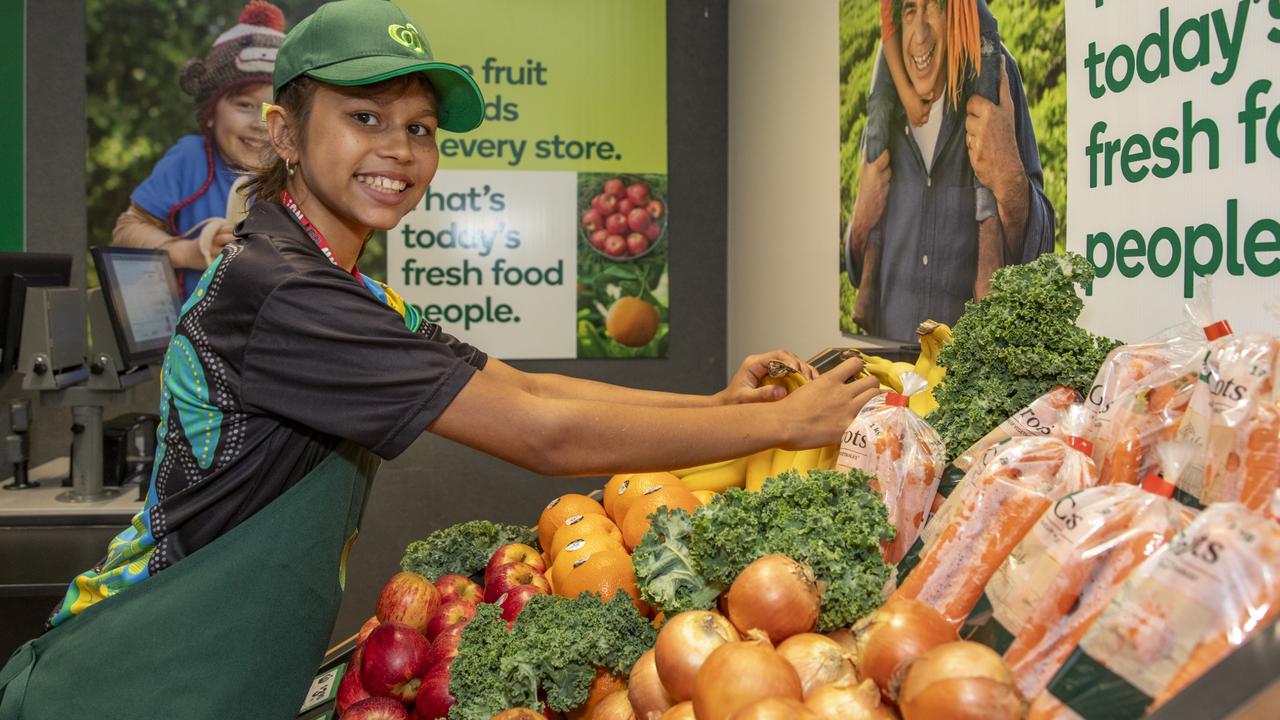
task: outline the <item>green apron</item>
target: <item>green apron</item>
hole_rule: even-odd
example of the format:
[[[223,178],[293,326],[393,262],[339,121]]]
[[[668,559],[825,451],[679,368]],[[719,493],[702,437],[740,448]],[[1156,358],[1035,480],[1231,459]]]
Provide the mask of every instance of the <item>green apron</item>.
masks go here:
[[[362,449],[343,444],[282,496],[212,543],[133,588],[86,608],[81,614],[20,647],[0,672],[0,720],[35,720],[79,718],[288,719],[295,718],[323,656],[339,607],[347,552],[357,533],[369,485],[380,461]]]

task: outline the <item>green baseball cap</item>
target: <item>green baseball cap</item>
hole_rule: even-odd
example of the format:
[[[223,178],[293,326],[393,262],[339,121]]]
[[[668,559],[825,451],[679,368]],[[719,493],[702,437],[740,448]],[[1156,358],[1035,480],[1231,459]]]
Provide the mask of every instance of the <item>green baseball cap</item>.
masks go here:
[[[389,0],[338,0],[323,5],[289,31],[278,50],[273,78],[273,94],[277,97],[282,86],[302,75],[330,84],[350,86],[371,84],[415,72],[424,72],[434,88],[439,105],[440,127],[451,132],[466,132],[479,126],[483,118],[483,98],[479,87],[468,73],[456,65],[435,61],[427,41],[408,15]]]

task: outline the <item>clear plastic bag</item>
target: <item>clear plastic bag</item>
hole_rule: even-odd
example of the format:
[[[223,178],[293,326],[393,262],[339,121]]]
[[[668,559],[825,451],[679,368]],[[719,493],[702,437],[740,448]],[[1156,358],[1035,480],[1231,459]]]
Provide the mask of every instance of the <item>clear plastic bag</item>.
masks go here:
[[[983,602],[970,618],[972,639],[982,641],[1002,653],[1023,697],[1036,697],[1045,687],[1132,570],[1193,521],[1196,512],[1170,499],[1173,483],[1194,448],[1186,444],[1168,443],[1160,447],[1164,477],[1154,473],[1142,487],[1127,484],[1098,486],[1068,495],[1055,502],[1011,553],[987,585]]]
[[[1114,401],[1132,391],[1140,383],[1149,386],[1173,379],[1187,364],[1200,359],[1203,355],[1206,343],[1204,330],[1189,320],[1176,326],[1161,336],[1148,342],[1121,346],[1111,351],[1103,363],[1085,400],[1086,406],[1100,415],[1106,413]]]
[[[847,442],[842,444],[837,464],[839,470],[860,469],[874,475],[873,487],[879,492],[887,507],[889,519],[896,529],[895,539],[883,545],[885,561],[897,564],[915,541],[931,510],[945,464],[945,444],[935,430],[909,408],[909,397],[928,389],[927,380],[913,372],[905,372],[901,377],[904,392],[881,395],[866,404],[846,432]]]
[[[1104,716],[1121,720],[1139,717],[1167,701],[1236,648],[1274,621],[1280,609],[1280,523],[1239,503],[1218,503],[1207,508],[1170,542],[1136,568],[1083,637],[1077,650],[1032,704],[1029,718]]]
[[[1280,407],[1276,399],[1275,376],[1280,359],[1280,337],[1247,335],[1234,337],[1215,348],[1208,361],[1208,376],[1197,389],[1201,407],[1207,404],[1209,412],[1204,461],[1204,482],[1200,499],[1201,503],[1240,501],[1252,509],[1261,509],[1280,480]]]
[[[1195,359],[1178,367],[1167,365],[1160,371],[1136,382],[1117,397],[1111,399],[1105,410],[1096,416],[1093,429],[1094,459],[1098,466],[1101,484],[1137,484],[1160,465],[1156,448],[1177,436],[1199,382],[1201,362]]]
[[[1097,484],[1097,470],[1089,454],[1091,448],[1081,436],[1090,423],[1090,413],[1081,406],[1072,406],[1059,424],[1064,436],[1014,438],[1002,444],[990,462],[976,464],[922,532],[923,547],[919,561],[901,583],[893,596],[915,599],[933,607],[959,628],[977,603],[988,581],[1037,520],[1058,498]]]

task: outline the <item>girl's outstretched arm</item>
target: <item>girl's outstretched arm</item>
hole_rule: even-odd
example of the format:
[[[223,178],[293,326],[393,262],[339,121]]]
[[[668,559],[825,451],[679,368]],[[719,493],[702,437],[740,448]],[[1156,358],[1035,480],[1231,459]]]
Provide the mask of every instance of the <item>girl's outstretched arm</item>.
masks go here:
[[[686,467],[742,456],[767,448],[804,449],[835,444],[865,402],[879,392],[878,382],[873,378],[844,383],[862,370],[862,360],[854,357],[778,402],[737,404],[708,407],[659,407],[598,400],[539,397],[517,383],[507,382],[487,371],[476,372],[442,414],[427,429],[436,434],[545,475],[590,475],[661,470],[676,467]]]

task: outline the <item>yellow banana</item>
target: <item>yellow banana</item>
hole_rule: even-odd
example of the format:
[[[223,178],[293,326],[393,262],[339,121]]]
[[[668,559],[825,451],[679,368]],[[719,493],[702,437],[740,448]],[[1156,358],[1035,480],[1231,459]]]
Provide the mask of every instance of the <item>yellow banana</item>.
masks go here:
[[[716,470],[740,461],[741,457],[732,459],[670,471],[670,473],[682,479],[690,475]]]
[[[774,452],[768,477],[775,477],[791,468],[794,463],[796,451],[778,449]]]
[[[913,369],[927,381],[928,389],[911,397],[910,407],[919,417],[925,417],[939,406],[933,396],[933,391],[945,376],[945,368],[937,363],[937,359],[944,346],[953,339],[951,329],[945,324],[930,320],[920,324],[915,331],[920,338],[921,350]]]
[[[818,468],[826,470],[834,470],[839,451],[839,444],[825,446],[822,450],[818,463]]]
[[[780,361],[772,360],[768,362],[768,373],[762,382],[766,385],[778,385],[784,387],[788,394],[807,383],[803,374]]]
[[[745,474],[745,489],[754,492],[759,491],[770,474],[773,458],[776,451],[771,448],[748,456]]]
[[[902,375],[906,372],[914,372],[915,368],[914,364],[900,361],[891,363],[890,370],[891,376],[896,379],[899,387],[899,392],[901,392],[902,382]]]
[[[746,470],[749,457],[742,457],[714,467],[686,475],[682,479],[687,489],[691,491],[706,490],[721,492],[730,487],[742,487],[746,480]]]
[[[883,387],[899,393],[902,389],[901,382],[894,371],[894,363],[885,358],[877,356],[863,354],[866,371],[878,379]]]
[[[791,469],[803,476],[807,474],[809,471],[818,467],[823,448],[814,448],[800,451],[797,451],[793,459]]]

